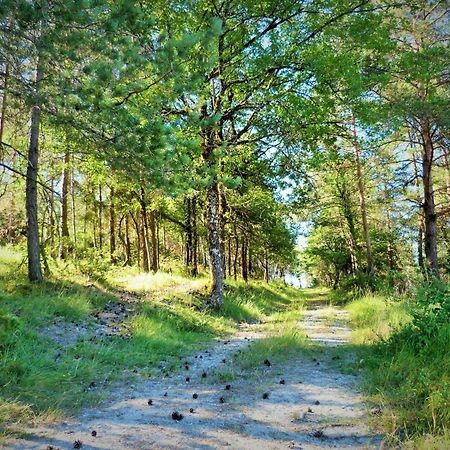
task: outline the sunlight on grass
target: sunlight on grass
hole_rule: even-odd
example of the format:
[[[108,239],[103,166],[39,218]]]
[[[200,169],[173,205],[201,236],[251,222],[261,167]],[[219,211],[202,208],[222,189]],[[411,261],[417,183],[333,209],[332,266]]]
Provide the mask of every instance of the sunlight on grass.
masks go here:
[[[114,284],[122,288],[133,292],[142,293],[153,293],[159,291],[169,290],[173,293],[180,292],[189,292],[198,291],[204,289],[208,282],[208,278],[204,277],[192,278],[187,277],[180,274],[164,272],[150,273],[139,273],[134,267],[113,272],[109,279]]]
[[[394,330],[398,329],[411,321],[411,317],[404,302],[397,301],[381,296],[371,294],[353,301],[347,305],[345,309],[349,312],[351,322],[355,328],[353,335],[353,339],[355,343],[373,342],[388,338]]]

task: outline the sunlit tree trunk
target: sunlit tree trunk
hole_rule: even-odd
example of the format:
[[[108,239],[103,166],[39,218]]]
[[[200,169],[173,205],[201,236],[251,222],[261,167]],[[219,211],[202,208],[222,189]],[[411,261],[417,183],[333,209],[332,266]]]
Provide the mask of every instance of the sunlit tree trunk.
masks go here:
[[[437,231],[436,226],[437,216],[435,208],[432,173],[434,150],[431,135],[430,125],[428,120],[422,120],[420,124],[421,125],[422,145],[422,169],[423,191],[424,195],[423,206],[425,229],[424,243],[427,266],[428,270],[435,278],[440,278],[437,249]]]
[[[193,246],[192,262],[192,266],[191,275],[195,277],[198,275],[198,240],[197,217],[196,218],[197,211],[197,198],[193,196],[191,205],[192,221]]]
[[[211,290],[211,305],[215,307],[220,307],[223,303],[223,281],[224,281],[220,239],[219,208],[219,196],[217,180],[215,177],[207,191],[207,221],[208,235],[209,251],[210,269],[212,277]]]
[[[116,228],[115,207],[114,203],[115,193],[113,186],[110,189],[110,255],[111,263],[114,264],[118,261],[115,255],[116,249]]]
[[[39,105],[33,105],[31,112],[31,121],[27,159],[26,188],[26,205],[27,227],[27,244],[28,266],[28,276],[30,281],[39,283],[42,282],[42,274],[40,258],[40,247],[39,238],[38,215],[37,185],[39,152],[39,132],[41,111]],[[35,89],[36,95],[39,91],[39,85],[43,76],[39,61],[38,59],[35,77]]]
[[[158,271],[158,251],[157,244],[156,221],[156,213],[152,208],[149,213],[149,227],[151,243],[151,247],[150,270],[154,273]]]
[[[99,185],[98,190],[99,197],[98,206],[98,240],[100,252],[102,252],[103,246],[103,196],[102,189],[101,185]]]
[[[60,238],[61,236],[59,254],[60,259],[64,260],[67,258],[68,248],[69,235],[68,220],[68,207],[69,185],[69,181],[70,173],[69,169],[70,157],[70,153],[67,148],[64,155],[64,164],[62,178],[61,201],[61,208],[60,231]]]

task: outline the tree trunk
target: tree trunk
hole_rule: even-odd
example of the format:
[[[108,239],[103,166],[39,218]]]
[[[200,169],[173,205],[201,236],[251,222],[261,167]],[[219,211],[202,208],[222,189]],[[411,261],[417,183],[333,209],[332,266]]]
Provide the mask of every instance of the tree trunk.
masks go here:
[[[5,71],[3,81],[3,89],[2,102],[0,122],[0,149],[4,148],[3,147],[2,142],[3,144],[3,137],[5,125],[6,110],[7,104],[7,92],[9,77],[9,65],[7,62],[5,69]]]
[[[241,252],[241,274],[243,279],[247,284],[248,280],[248,270],[247,249],[247,241],[244,235],[242,239]]]
[[[150,210],[149,215],[149,226],[151,242],[151,253],[150,266],[150,270],[155,273],[158,271],[158,251],[157,244],[156,221],[156,214],[154,210]]]
[[[444,144],[442,149],[444,165],[445,172],[446,178],[446,183],[447,199],[449,203],[450,201],[450,167],[449,162],[448,151]]]
[[[149,264],[149,258],[150,260],[149,253],[148,234],[148,230],[147,211],[144,205],[141,210],[141,238],[143,259],[143,271],[148,273],[150,269]]]
[[[422,167],[423,171],[422,175],[424,196],[423,207],[425,227],[424,245],[428,271],[435,277],[439,279],[440,277],[437,249],[437,234],[436,225],[437,217],[435,207],[433,187],[432,170],[434,151],[431,135],[430,123],[426,120],[421,120],[421,126],[422,144],[423,148],[422,155]]]
[[[192,221],[193,246],[192,263],[192,269],[191,274],[194,278],[198,276],[198,233],[196,216],[197,212],[197,198],[193,196],[191,205]]]
[[[116,232],[115,227],[116,229],[115,207],[114,202],[115,192],[113,186],[110,189],[110,258],[112,264],[116,264],[117,260],[115,255],[116,249]]]
[[[129,225],[129,214],[127,213],[125,217],[125,257],[126,255],[125,265],[131,265],[132,261],[131,252],[131,246]]]
[[[72,168],[70,179],[71,201],[71,210],[72,232],[72,239],[74,247],[75,249],[76,247],[77,240],[76,235],[76,214],[75,207],[76,209],[75,198],[74,176],[74,171]]]
[[[235,248],[235,251],[233,265],[233,277],[236,282],[237,279],[237,267],[238,261],[239,245],[239,241],[236,228],[234,225]]]
[[[269,273],[269,269],[268,254],[266,249],[265,253],[264,262],[264,271],[265,279],[266,283],[269,283],[270,278]]]
[[[362,220],[364,237],[365,239],[367,255],[367,273],[373,273],[373,264],[371,242],[370,240],[368,222],[366,208],[364,187],[362,170],[360,158],[360,152],[357,133],[355,116],[352,112],[352,123],[354,142],[354,157],[356,166],[357,174],[359,197]]]
[[[225,250],[226,234],[226,222],[227,202],[223,185],[221,183],[219,186],[219,193],[220,197],[219,206],[219,214],[220,236],[220,244],[222,259],[222,263],[224,279],[226,278],[226,254]]]
[[[192,232],[191,209],[191,200],[188,196],[185,199],[185,265],[190,272],[192,263],[193,249],[193,236]]]
[[[61,209],[60,242],[60,246],[59,255],[60,259],[65,260],[67,257],[69,239],[68,216],[68,207],[69,185],[69,181],[70,173],[69,169],[70,157],[70,153],[67,148],[64,155],[64,165],[62,179],[61,202]]]
[[[419,210],[419,224],[417,238],[417,244],[418,264],[421,271],[423,271],[425,266],[424,267],[423,246],[423,238],[424,222],[422,213]],[[415,183],[417,191],[417,201],[419,205],[422,205],[422,198],[420,194],[420,181],[418,172],[416,159],[417,157],[416,153],[413,153],[413,166],[415,178]]]
[[[220,239],[219,208],[219,193],[217,180],[215,176],[207,191],[207,222],[208,236],[210,268],[212,279],[210,295],[210,302],[213,307],[220,307],[223,303],[223,283],[224,279],[223,270],[221,250]]]
[[[27,227],[27,243],[28,265],[28,276],[30,281],[39,283],[42,282],[42,274],[40,258],[39,230],[38,225],[37,179],[38,175],[39,145],[40,109],[39,105],[33,105],[31,112],[31,120],[30,135],[27,159],[28,160],[26,178],[26,205]],[[36,70],[35,87],[36,95],[39,90],[39,83],[42,79],[42,71],[40,67],[40,63],[38,60]]]
[[[99,190],[98,215],[98,239],[100,252],[102,252],[103,242],[102,220],[103,212],[103,205],[102,188],[100,184],[99,186]]]

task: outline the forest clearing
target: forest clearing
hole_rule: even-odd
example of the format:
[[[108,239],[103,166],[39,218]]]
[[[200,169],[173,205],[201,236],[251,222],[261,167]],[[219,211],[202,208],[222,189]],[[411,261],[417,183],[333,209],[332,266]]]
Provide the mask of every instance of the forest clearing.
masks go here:
[[[449,449],[450,445],[450,153],[449,51],[450,9],[447,0],[142,0],[1,0],[0,5],[0,449],[328,449]]]

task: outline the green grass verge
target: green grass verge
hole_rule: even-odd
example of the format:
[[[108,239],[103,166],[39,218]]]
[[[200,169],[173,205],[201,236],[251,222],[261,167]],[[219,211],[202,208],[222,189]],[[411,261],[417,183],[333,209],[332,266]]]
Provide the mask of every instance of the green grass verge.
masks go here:
[[[427,316],[426,310],[416,308],[421,296],[437,310],[442,311],[443,306],[438,300],[434,301],[429,290],[420,292],[416,301],[397,300],[370,295],[354,301],[347,306],[355,330],[354,334],[355,340],[354,350],[359,353],[358,366],[364,370],[366,383],[365,388],[370,402],[381,407],[381,415],[375,417],[373,423],[387,433],[391,443],[407,448],[430,449],[450,448],[448,425],[450,421],[450,323],[433,324],[433,313]],[[442,289],[444,302],[448,291],[444,285]],[[424,319],[419,321],[412,316]]]

